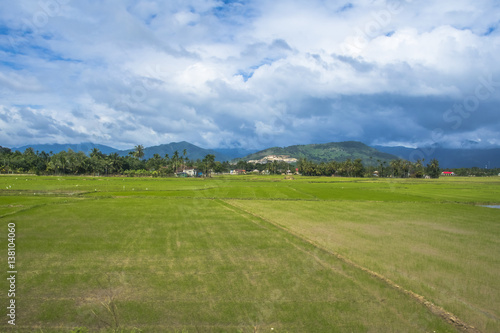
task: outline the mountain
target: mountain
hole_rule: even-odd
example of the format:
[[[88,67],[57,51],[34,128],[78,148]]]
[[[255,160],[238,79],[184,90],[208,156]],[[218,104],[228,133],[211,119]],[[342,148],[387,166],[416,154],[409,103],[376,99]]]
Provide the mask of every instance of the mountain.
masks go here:
[[[66,151],[70,149],[76,152],[81,151],[89,155],[91,151],[95,148],[99,149],[102,153],[106,154],[110,154],[119,151],[116,149],[108,146],[86,142],[85,143],[75,144],[43,144],[27,145],[20,147],[16,148],[12,148],[12,151],[17,151],[24,152],[26,149],[31,147],[35,152],[37,151],[41,152],[43,151],[47,153],[52,152],[56,154],[62,151]]]
[[[437,159],[441,168],[469,168],[473,167],[486,168],[500,168],[500,148],[488,149],[452,149],[433,147],[418,148],[394,147],[372,146],[380,151],[398,156],[397,157],[415,162],[416,159],[424,158],[425,160],[424,164],[433,159]]]
[[[328,162],[333,160],[341,162],[350,159],[361,159],[364,165],[376,165],[380,162],[388,162],[398,157],[387,153],[381,152],[360,142],[351,141],[334,143],[301,145],[297,145],[286,147],[273,147],[247,156],[241,159],[246,161],[251,160],[258,160],[270,155],[287,155],[293,158],[305,158],[312,161],[319,162]]]
[[[144,159],[152,158],[154,154],[159,154],[163,159],[167,153],[171,158],[176,150],[181,158],[182,158],[184,149],[186,149],[187,155],[186,156],[191,160],[203,159],[206,155],[211,154],[216,156],[215,161],[226,161],[231,160],[231,158],[221,153],[214,150],[207,149],[201,148],[190,143],[183,141],[181,142],[175,142],[156,146],[148,147],[144,149]],[[117,151],[118,155],[125,156],[130,152],[134,151],[134,149],[125,150]]]

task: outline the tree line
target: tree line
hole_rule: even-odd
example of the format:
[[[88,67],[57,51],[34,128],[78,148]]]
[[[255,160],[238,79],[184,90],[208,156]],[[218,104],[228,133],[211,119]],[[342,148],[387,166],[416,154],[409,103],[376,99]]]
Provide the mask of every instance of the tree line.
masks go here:
[[[342,162],[335,161],[315,163],[306,159],[301,159],[298,163],[298,170],[300,174],[311,176],[330,176],[334,175],[348,177],[374,177],[415,178],[422,178],[426,176],[433,178],[438,178],[441,173],[439,163],[436,159],[431,160],[427,165],[424,165],[424,160],[419,160],[415,163],[401,159],[393,160],[389,162],[377,160],[376,162],[372,161],[368,166],[364,166],[361,159],[352,160],[348,159]]]
[[[470,168],[457,168],[442,170],[445,171],[450,171],[454,172],[456,176],[463,176],[468,177],[472,176],[483,177],[497,176],[500,175],[500,168],[483,169],[483,168],[476,167],[472,167]]]
[[[139,145],[126,156],[121,156],[117,153],[105,154],[95,147],[88,155],[83,152],[76,152],[70,149],[56,153],[39,152],[29,148],[22,152],[17,151],[13,152],[8,148],[0,147],[0,173],[33,173],[39,175],[114,175],[163,177],[170,176],[182,171],[187,168],[195,168],[205,176],[210,176],[211,172],[215,170],[219,171],[225,167],[229,168],[229,162],[215,162],[215,156],[211,154],[206,155],[203,159],[189,160],[186,149],[181,153],[175,151],[172,156],[166,155],[162,157],[158,153],[148,160],[144,159],[144,149],[143,145]]]
[[[40,175],[116,175],[161,177],[172,176],[188,168],[195,169],[204,176],[210,176],[212,172],[218,174],[227,173],[234,169],[241,171],[274,174],[293,173],[297,172],[306,176],[383,177],[406,178],[421,178],[425,176],[436,178],[442,173],[438,162],[435,158],[425,165],[423,159],[413,162],[400,159],[389,161],[372,160],[365,166],[360,159],[324,162],[318,163],[304,158],[299,160],[297,164],[290,164],[283,161],[275,161],[265,164],[255,164],[241,160],[234,164],[215,161],[215,156],[210,154],[201,159],[193,160],[189,159],[185,149],[181,152],[175,151],[172,156],[155,154],[152,158],[144,159],[144,149],[143,145],[138,145],[127,156],[121,156],[116,153],[106,155],[95,148],[88,155],[83,152],[75,152],[70,149],[55,154],[51,152],[39,152],[29,148],[23,152],[15,151],[0,146],[0,173],[32,173]],[[495,176],[500,173],[500,169],[461,168],[445,170],[454,172],[457,176]]]

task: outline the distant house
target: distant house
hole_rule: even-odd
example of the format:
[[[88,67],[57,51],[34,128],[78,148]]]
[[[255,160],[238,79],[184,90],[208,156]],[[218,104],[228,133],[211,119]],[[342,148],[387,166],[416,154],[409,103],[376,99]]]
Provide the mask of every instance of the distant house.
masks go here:
[[[235,170],[231,170],[230,173],[232,175],[239,175],[246,174],[246,170],[236,169]]]
[[[194,177],[198,175],[198,170],[194,168],[184,168],[183,171],[183,173],[185,173],[190,177]]]
[[[447,171],[443,171],[441,174],[443,176],[455,176],[454,172]]]

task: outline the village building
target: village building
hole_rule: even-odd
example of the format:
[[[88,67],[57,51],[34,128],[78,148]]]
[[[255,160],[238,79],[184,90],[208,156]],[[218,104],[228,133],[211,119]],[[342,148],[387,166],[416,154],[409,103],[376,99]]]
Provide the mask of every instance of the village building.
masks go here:
[[[247,161],[250,163],[257,164],[264,164],[271,163],[275,161],[277,162],[296,163],[298,162],[298,159],[294,158],[292,158],[288,155],[269,155],[259,160],[251,160]]]
[[[198,170],[195,168],[184,168],[182,172],[187,174],[187,176],[192,177],[196,177],[198,174]]]

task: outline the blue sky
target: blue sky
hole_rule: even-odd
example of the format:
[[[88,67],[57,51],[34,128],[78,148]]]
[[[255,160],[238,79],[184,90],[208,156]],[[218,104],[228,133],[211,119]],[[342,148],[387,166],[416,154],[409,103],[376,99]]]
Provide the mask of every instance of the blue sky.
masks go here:
[[[77,143],[90,141],[119,148],[129,148],[139,144],[147,146],[185,140],[205,148],[242,147],[257,149],[265,147],[353,140],[368,144],[416,146],[439,144],[445,147],[500,147],[500,19],[500,3],[495,0],[443,0],[439,1],[383,0],[336,1],[190,0],[110,0],[106,1],[74,0],[0,1],[0,145],[10,147],[39,143]]]

